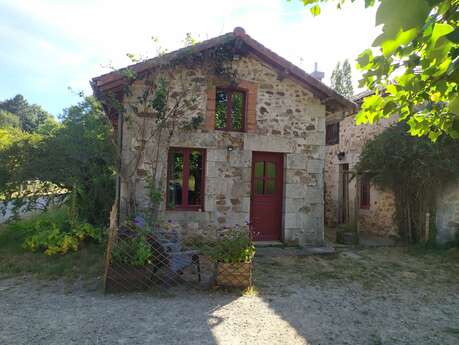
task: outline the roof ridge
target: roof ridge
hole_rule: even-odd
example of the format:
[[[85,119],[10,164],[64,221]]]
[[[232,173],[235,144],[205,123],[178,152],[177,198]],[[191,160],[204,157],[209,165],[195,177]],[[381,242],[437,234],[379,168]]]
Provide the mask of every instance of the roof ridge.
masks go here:
[[[268,48],[248,35],[242,27],[236,27],[233,31],[219,36],[214,37],[191,46],[184,47],[163,55],[157,56],[128,66],[99,76],[92,79],[91,84],[96,94],[100,86],[104,86],[108,89],[112,88],[112,83],[121,83],[124,78],[120,72],[124,71],[130,68],[139,73],[154,67],[159,66],[172,60],[190,49],[195,53],[211,48],[220,44],[224,44],[226,40],[237,39],[241,39],[256,55],[267,60],[272,65],[276,65],[288,75],[292,76],[302,83],[315,94],[319,93],[318,97],[326,103],[333,99],[347,110],[356,110],[356,104],[352,101],[339,94],[324,83],[314,78],[301,68],[297,66]]]

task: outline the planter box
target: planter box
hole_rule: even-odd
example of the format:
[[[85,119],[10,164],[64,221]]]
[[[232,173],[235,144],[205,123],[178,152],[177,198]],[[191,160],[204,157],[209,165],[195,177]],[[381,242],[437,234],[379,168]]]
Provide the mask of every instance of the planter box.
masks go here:
[[[252,286],[252,262],[247,263],[217,263],[217,273],[216,284],[219,286],[225,287],[246,288]]]

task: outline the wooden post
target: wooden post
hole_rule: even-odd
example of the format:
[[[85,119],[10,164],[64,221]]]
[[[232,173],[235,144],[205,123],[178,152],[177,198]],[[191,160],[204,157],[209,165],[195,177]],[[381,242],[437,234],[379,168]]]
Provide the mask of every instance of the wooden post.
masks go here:
[[[358,237],[359,234],[359,220],[360,200],[360,175],[356,175],[356,186],[355,197],[354,202],[355,200],[354,207],[354,226]]]
[[[107,287],[107,282],[108,270],[110,265],[113,247],[114,241],[116,240],[116,236],[118,227],[117,225],[118,203],[118,198],[115,198],[110,214],[110,223],[108,232],[108,236],[106,252],[104,272],[103,282],[104,288],[105,292]]]
[[[425,226],[425,241],[427,242],[429,241],[430,223],[430,213],[428,212],[426,213]]]

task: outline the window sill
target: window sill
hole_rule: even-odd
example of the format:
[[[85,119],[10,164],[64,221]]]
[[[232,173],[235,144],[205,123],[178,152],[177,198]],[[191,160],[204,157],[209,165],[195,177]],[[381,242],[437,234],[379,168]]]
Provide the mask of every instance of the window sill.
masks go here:
[[[202,206],[198,206],[200,207],[182,207],[170,208],[166,208],[166,212],[167,211],[175,212],[174,211],[180,212],[184,211],[189,212],[204,212],[204,210]]]
[[[231,129],[215,128],[216,131],[229,132],[245,133],[246,132],[243,128],[242,130]]]

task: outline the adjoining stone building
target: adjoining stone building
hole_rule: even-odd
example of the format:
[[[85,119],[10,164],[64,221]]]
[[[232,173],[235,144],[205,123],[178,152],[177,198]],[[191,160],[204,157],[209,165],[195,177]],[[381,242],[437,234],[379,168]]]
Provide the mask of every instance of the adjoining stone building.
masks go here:
[[[387,191],[383,191],[364,179],[358,184],[356,179],[351,172],[359,161],[361,152],[366,143],[395,122],[396,118],[384,119],[377,124],[356,125],[355,118],[353,114],[342,119],[338,117],[331,116],[327,118],[326,127],[325,172],[325,217],[327,226],[335,226],[341,224],[355,224],[356,207],[358,207],[359,223],[359,230],[384,236],[397,235],[397,228],[393,216],[395,207],[393,194]],[[363,93],[354,98],[358,105],[368,93]],[[356,192],[359,187],[360,199]]]
[[[191,119],[200,116],[203,120],[196,129],[175,131],[167,143],[152,137],[147,140],[139,132],[154,130],[155,122],[150,116],[132,116],[128,110],[121,114],[110,110],[110,117],[118,125],[122,167],[133,163],[140,147],[144,148],[135,170],[128,180],[119,180],[119,197],[121,214],[126,214],[130,195],[134,195],[136,210],[148,210],[150,202],[148,196],[148,177],[152,176],[159,186],[162,201],[159,207],[159,217],[180,223],[187,232],[211,225],[228,226],[250,222],[256,240],[294,242],[301,244],[321,244],[324,237],[324,194],[325,126],[328,117],[341,118],[355,110],[355,104],[268,49],[247,35],[243,29],[237,28],[232,32],[178,51],[131,66],[136,73],[150,72],[178,59],[184,54],[196,55],[219,46],[232,46],[233,55],[230,65],[238,79],[229,84],[198,66],[175,64],[170,83],[196,89],[194,98],[199,100],[182,115]],[[142,95],[146,87],[142,80],[135,81],[132,95],[124,96],[118,92],[126,82],[122,73],[114,72],[92,79],[94,94],[104,101],[103,95],[111,92],[118,95],[125,106],[131,104]]]
[[[329,226],[333,227],[340,224],[356,224],[355,218],[358,213],[359,231],[371,233],[382,236],[398,236],[398,231],[394,216],[395,210],[394,195],[389,191],[383,191],[363,177],[359,181],[350,173],[359,161],[362,150],[366,143],[392,125],[398,121],[397,115],[374,124],[356,125],[354,113],[343,118],[335,115],[327,117],[326,124],[325,175],[325,223]],[[455,235],[459,228],[459,183],[452,182],[438,194],[436,217],[437,242],[442,243],[454,240]],[[361,104],[366,96],[372,92],[364,92],[352,98],[357,104]],[[360,209],[355,213],[357,207]]]

